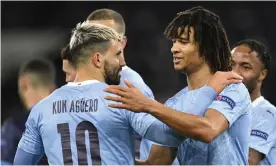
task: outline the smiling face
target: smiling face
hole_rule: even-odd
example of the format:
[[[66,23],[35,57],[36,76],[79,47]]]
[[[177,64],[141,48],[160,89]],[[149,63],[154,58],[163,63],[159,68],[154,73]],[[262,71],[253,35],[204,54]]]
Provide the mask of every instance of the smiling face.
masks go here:
[[[232,50],[232,67],[233,71],[234,71],[243,77],[243,82],[246,86],[250,94],[254,89],[255,89],[258,83],[262,81],[265,77],[267,72],[264,68],[264,66],[260,59],[259,60],[258,53],[256,52],[251,50],[248,46],[244,45],[239,45],[241,46],[238,46]]]
[[[178,37],[173,39],[173,45],[171,49],[171,51],[173,55],[173,61],[175,70],[180,71],[182,71],[186,73],[189,73],[200,67],[201,67],[204,62],[202,57],[200,57],[199,52],[199,48],[195,41],[194,36],[194,28],[190,26],[190,33],[188,33],[188,29],[189,28],[185,27],[184,32]],[[179,27],[179,32],[180,34],[181,30]],[[188,34],[190,35],[188,38]]]

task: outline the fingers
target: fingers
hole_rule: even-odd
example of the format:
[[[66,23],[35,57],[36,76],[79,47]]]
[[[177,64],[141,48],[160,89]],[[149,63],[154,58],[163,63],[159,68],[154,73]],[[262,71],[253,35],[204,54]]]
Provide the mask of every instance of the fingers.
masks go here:
[[[224,77],[226,77],[227,80],[232,79],[236,79],[241,80],[244,78],[235,72],[231,71],[228,72],[219,72],[220,75]]]
[[[124,102],[125,100],[125,99],[121,97],[109,96],[108,96],[103,97],[107,100],[109,100],[117,102]]]
[[[232,71],[231,74],[232,72],[232,76],[233,78],[242,80],[244,78],[237,73]]]
[[[227,82],[228,86],[229,84],[238,83],[242,83],[242,80],[240,79],[231,79],[227,80]]]
[[[108,87],[103,90],[106,91],[108,89],[115,89],[119,90],[123,92],[126,92],[128,88],[118,85],[109,85]]]
[[[117,88],[107,88],[103,90],[106,92],[108,92],[119,96],[123,97],[127,96],[126,92],[123,91]]]
[[[128,105],[124,104],[110,104],[107,106],[114,108],[125,109],[130,110],[130,107]]]
[[[130,88],[135,88],[135,87],[132,83],[127,80],[124,80],[125,84]]]

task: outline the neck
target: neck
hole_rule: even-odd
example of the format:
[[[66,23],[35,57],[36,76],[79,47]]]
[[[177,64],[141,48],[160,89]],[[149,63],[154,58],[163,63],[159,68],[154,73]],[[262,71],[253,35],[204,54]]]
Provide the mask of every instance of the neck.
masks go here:
[[[256,99],[261,96],[261,86],[258,82],[258,84],[254,90],[250,93],[250,97],[252,102]]]
[[[86,68],[78,68],[76,73],[76,77],[74,81],[75,82],[82,82],[88,80],[97,80],[101,82],[105,82],[105,79],[103,75],[99,70],[90,70]]]
[[[191,90],[197,89],[202,87],[206,85],[210,79],[214,74],[211,72],[210,67],[206,64],[204,64],[200,69],[195,72],[187,74],[187,79],[188,89]]]

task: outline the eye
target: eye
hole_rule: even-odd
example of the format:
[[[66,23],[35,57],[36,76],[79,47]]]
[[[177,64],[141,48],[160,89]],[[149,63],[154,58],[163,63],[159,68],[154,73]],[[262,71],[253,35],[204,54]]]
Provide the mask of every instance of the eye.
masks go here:
[[[251,69],[251,67],[247,66],[243,66],[243,68],[247,70]]]
[[[179,42],[182,44],[187,44],[189,42],[181,40]]]

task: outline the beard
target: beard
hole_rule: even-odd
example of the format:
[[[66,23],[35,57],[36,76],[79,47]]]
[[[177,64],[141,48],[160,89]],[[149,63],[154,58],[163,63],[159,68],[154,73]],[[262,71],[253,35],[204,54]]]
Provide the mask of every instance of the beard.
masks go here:
[[[248,90],[249,94],[251,94],[256,88],[257,84],[257,80],[255,79],[251,79],[253,80],[246,80],[243,82],[246,87]]]
[[[116,68],[112,67],[112,65],[106,61],[105,60],[104,68],[105,78],[105,82],[109,85],[119,85],[120,81],[120,76],[119,72],[121,71],[121,67]]]

